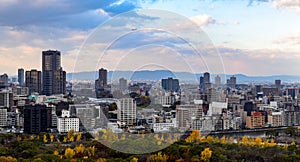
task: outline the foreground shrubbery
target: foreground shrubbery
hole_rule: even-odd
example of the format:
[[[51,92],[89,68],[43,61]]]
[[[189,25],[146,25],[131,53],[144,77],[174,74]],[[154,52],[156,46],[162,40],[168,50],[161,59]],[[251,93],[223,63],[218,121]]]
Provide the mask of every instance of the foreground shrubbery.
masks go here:
[[[236,139],[223,137],[221,138],[209,136],[205,137],[201,135],[199,131],[193,131],[186,139],[177,141],[168,147],[158,152],[140,155],[131,155],[115,151],[94,140],[90,140],[87,135],[77,134],[71,131],[68,135],[62,136],[54,136],[50,134],[41,134],[37,136],[15,135],[0,135],[1,144],[0,149],[0,161],[8,162],[19,161],[96,161],[100,162],[105,161],[129,161],[133,162],[140,161],[151,161],[155,162],[160,161],[201,161],[205,162],[214,161],[283,161],[300,161],[300,149],[294,142],[289,144],[281,145],[276,144],[274,140],[270,139],[264,139],[259,138],[251,139],[244,137],[240,139]],[[156,139],[162,140],[161,137]]]

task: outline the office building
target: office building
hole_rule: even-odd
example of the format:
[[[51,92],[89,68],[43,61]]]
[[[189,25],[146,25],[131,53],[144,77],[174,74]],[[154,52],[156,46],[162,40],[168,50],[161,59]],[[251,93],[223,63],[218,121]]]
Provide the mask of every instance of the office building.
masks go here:
[[[221,83],[221,78],[218,74],[215,78],[215,83],[216,85],[220,85]]]
[[[170,77],[167,79],[162,79],[162,87],[165,91],[172,92],[179,92],[180,88],[179,86],[179,82],[178,79],[174,79]]]
[[[8,75],[6,74],[2,74],[4,75],[0,75],[0,88],[4,88],[8,86]]]
[[[9,107],[13,106],[13,93],[7,90],[4,90],[0,91],[0,106],[6,107],[7,108],[11,108]]]
[[[51,115],[52,108],[45,105],[35,104],[37,105],[26,105],[24,109],[24,132],[30,134],[38,134],[41,132],[47,132],[47,129],[51,127],[52,125],[52,113]]]
[[[20,86],[24,85],[24,70],[25,69],[21,68],[19,69],[18,70],[18,79],[19,85],[22,85]]]
[[[43,51],[42,54],[42,72],[43,94],[46,95],[60,94],[64,94],[66,89],[66,75],[65,71],[62,70],[61,63],[61,52],[59,51],[49,50],[47,51]]]
[[[230,79],[227,79],[227,86],[231,88],[235,88],[236,86],[236,77],[235,76],[231,76]]]
[[[281,80],[275,80],[275,86],[279,91],[281,88]]]
[[[79,118],[75,117],[71,117],[70,114],[71,113],[67,110],[62,110],[62,114],[60,118],[59,116],[57,119],[57,126],[58,132],[63,133],[69,132],[70,130],[74,130],[75,132],[79,132]]]
[[[200,89],[200,93],[202,93],[206,92],[207,89],[211,88],[210,75],[210,73],[206,72],[203,74],[204,75],[200,77],[200,83],[199,87]]]
[[[95,85],[96,97],[99,98],[107,98],[112,97],[111,95],[110,88],[107,84],[107,70],[102,68],[100,69],[99,70],[98,79],[95,80]]]
[[[132,126],[136,125],[137,120],[137,116],[136,101],[134,99],[130,98],[123,98],[117,101],[117,116],[118,122],[121,127],[130,126]]]
[[[127,80],[123,78],[120,78],[119,81],[119,90],[124,91],[128,89]]]
[[[260,112],[251,112],[251,116],[247,116],[246,119],[246,128],[250,128],[251,129],[256,128],[260,128],[265,126],[265,116]]]
[[[0,108],[0,127],[4,127],[7,126],[7,108],[6,108],[2,106]]]
[[[27,96],[29,93],[29,88],[28,87],[24,87],[16,86],[17,87],[12,87],[13,96],[14,95]]]
[[[36,69],[32,69],[31,71],[26,71],[25,75],[26,77],[25,84],[27,88],[28,86],[29,92],[29,94],[37,92],[35,93],[37,93],[41,94],[42,92],[42,75],[41,71],[37,71]]]

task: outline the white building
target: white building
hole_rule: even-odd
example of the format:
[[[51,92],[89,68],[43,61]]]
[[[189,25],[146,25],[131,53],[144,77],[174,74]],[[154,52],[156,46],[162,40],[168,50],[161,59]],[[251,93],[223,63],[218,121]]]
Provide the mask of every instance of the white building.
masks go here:
[[[0,110],[0,127],[8,126],[7,125],[7,109],[3,107],[1,107]]]
[[[57,118],[57,126],[58,132],[63,133],[63,132],[67,132],[73,129],[75,132],[79,132],[79,118],[75,117],[70,117],[70,114],[68,110],[62,110],[62,117]]]
[[[151,126],[153,126],[153,130],[155,133],[158,132],[170,132],[171,129],[176,127],[176,123],[174,122],[170,123],[155,123]]]
[[[130,98],[123,98],[117,101],[117,116],[119,125],[124,126],[132,126],[136,125],[137,111],[136,107],[136,103],[134,99]]]

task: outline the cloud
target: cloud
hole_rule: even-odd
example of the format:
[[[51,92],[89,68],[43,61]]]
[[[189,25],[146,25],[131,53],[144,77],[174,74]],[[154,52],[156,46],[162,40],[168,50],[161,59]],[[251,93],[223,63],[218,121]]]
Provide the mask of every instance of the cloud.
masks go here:
[[[211,17],[213,16],[205,15],[199,15],[195,16],[189,18],[196,23],[196,24],[200,26],[204,26],[210,24],[215,24],[216,22],[216,20]]]
[[[272,43],[276,44],[280,44],[295,45],[299,45],[300,43],[300,33],[296,33],[298,34],[294,34],[282,37],[278,39],[272,41]]]

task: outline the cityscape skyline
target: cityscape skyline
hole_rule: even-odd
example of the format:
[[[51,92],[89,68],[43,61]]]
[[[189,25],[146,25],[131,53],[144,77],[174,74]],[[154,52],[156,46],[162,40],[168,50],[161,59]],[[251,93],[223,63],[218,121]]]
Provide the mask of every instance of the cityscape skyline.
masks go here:
[[[174,1],[154,1],[150,2],[138,1],[115,1],[98,3],[89,1],[84,3],[78,1],[70,3],[67,1],[54,3],[48,2],[40,2],[35,5],[28,3],[24,5],[21,1],[6,2],[2,2],[1,7],[1,14],[5,16],[1,20],[0,28],[2,29],[0,34],[4,39],[1,40],[0,56],[7,59],[2,59],[0,65],[1,73],[6,73],[10,75],[15,75],[19,67],[26,69],[36,69],[41,70],[40,56],[40,52],[49,49],[56,49],[61,50],[64,69],[68,72],[74,72],[74,66],[82,45],[99,25],[119,14],[136,9],[152,9],[167,10],[184,16],[190,19],[200,26],[202,31],[207,34],[219,52],[223,59],[226,73],[234,74],[241,73],[252,76],[257,75],[285,74],[294,75],[298,75],[297,71],[289,69],[298,69],[297,58],[299,58],[299,48],[298,44],[299,34],[298,24],[299,16],[299,2],[295,1],[277,0],[268,2],[258,1],[245,1],[232,3],[228,1],[209,1],[193,1],[186,2]],[[143,39],[149,43],[153,43],[160,44],[159,40],[149,38],[149,33],[141,32],[137,27],[137,35],[133,34],[120,43],[114,48],[116,53],[125,49],[129,44],[133,38],[139,39]],[[151,54],[154,59],[160,57],[161,60],[166,61],[166,57],[154,53],[162,52],[172,57],[177,55],[170,54],[170,51],[163,48],[155,48],[152,50],[146,49],[144,55]],[[162,34],[158,34],[163,41],[168,41],[180,46],[180,42],[171,37]],[[94,64],[93,68],[84,66],[76,68],[75,70],[88,71],[98,69]],[[111,61],[104,63],[103,67],[109,69],[115,69],[109,66],[113,62]],[[34,13],[32,19],[23,13]],[[116,60],[116,56],[110,55],[107,59]],[[57,13],[44,8],[54,8]],[[69,8],[65,8],[67,3],[73,6]],[[117,28],[111,28],[110,31],[114,33]],[[206,68],[195,72],[205,72]],[[178,66],[177,70],[184,69],[184,68]],[[103,36],[109,36],[112,33],[108,33]],[[136,11],[137,19],[140,15]],[[255,34],[247,32],[253,30]],[[172,64],[176,60],[169,60]],[[129,68],[120,70],[133,70]],[[105,42],[102,46],[108,46]],[[17,11],[11,9],[18,8]],[[276,17],[276,21],[270,21],[274,19]],[[189,60],[194,59],[191,56]],[[183,6],[179,8],[175,6]],[[11,11],[15,11],[14,15]]]

